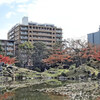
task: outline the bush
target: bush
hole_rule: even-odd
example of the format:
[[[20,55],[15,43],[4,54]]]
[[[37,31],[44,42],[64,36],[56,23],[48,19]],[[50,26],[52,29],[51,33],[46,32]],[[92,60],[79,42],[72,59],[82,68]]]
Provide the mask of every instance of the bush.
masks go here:
[[[33,69],[36,71],[41,72],[41,69],[37,67]]]
[[[76,68],[75,65],[71,65],[73,66],[70,66],[69,70],[72,70]]]
[[[62,71],[61,76],[65,76],[67,75],[63,72]]]

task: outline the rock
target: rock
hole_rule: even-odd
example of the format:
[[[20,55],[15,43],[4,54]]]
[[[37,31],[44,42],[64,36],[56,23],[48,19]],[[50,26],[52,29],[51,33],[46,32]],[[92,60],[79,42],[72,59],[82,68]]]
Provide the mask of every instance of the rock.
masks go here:
[[[64,80],[67,80],[67,77],[61,76],[57,78],[62,81]]]
[[[100,79],[100,73],[98,73],[97,78]]]
[[[88,83],[83,82],[81,83],[72,83],[68,85],[60,87],[54,88],[48,88],[40,90],[40,91],[48,93],[56,94],[57,95],[68,96],[72,99],[70,100],[90,100],[90,98],[95,98],[93,99],[91,100],[97,100],[95,99],[97,97],[96,94],[99,94],[100,96],[99,92],[100,94],[100,90],[98,87],[96,92],[95,90],[96,88],[95,84],[98,84],[95,82],[96,83],[92,82],[86,82]]]
[[[53,71],[49,71],[50,74],[55,74],[57,72]]]

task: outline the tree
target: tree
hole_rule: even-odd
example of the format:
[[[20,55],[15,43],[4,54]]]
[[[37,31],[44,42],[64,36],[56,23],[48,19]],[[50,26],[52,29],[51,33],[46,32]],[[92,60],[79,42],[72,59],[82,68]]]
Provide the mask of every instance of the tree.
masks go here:
[[[100,46],[96,46],[92,47],[92,57],[98,61],[100,61]]]
[[[2,54],[2,50],[3,52],[1,45],[0,46],[0,54]]]
[[[55,43],[55,45],[53,47],[52,52],[49,56],[48,58],[44,59],[43,58],[43,62],[51,66],[59,66],[59,65],[63,67],[65,62],[66,63],[67,63],[68,66],[70,61],[71,63],[72,61],[71,57],[68,53],[69,49],[67,48],[66,47],[66,41],[64,41],[60,42]]]
[[[7,70],[10,65],[17,63],[15,62],[17,62],[16,58],[11,58],[7,56],[0,55],[0,61],[2,68],[3,66],[4,68],[2,69],[8,71],[6,72],[10,74],[8,75],[12,77],[12,80],[15,80],[15,76],[14,78],[15,74],[14,71],[10,71],[10,72]],[[5,66],[5,64],[9,65],[9,66],[4,67]],[[5,71],[3,73],[3,75],[5,75]],[[12,68],[13,68],[13,67],[12,66]]]
[[[68,50],[69,53],[68,53],[73,59],[73,63],[75,63],[77,67],[80,65],[81,65],[87,61],[87,57],[88,57],[87,53],[88,48],[87,50],[88,44],[84,39],[83,41],[79,39],[77,40],[69,39],[65,42],[67,43],[67,48],[69,48],[69,52]],[[87,56],[86,56],[86,55],[87,55]]]
[[[7,56],[0,55],[0,64],[2,62],[6,64],[14,64],[16,62],[16,58],[11,58]]]
[[[32,55],[33,63],[33,64],[35,68],[38,68],[42,71],[45,69],[43,65],[42,59],[44,59],[48,54],[48,52],[45,44],[41,42],[36,42],[32,45],[34,45],[34,50],[33,48],[34,52]]]
[[[18,55],[19,53],[18,57],[19,61],[23,64],[25,65],[25,64],[29,66],[32,66],[32,62],[31,62],[33,50],[33,44],[30,43],[32,42],[26,42],[24,43],[19,45],[19,50]]]
[[[44,59],[43,60],[44,63],[51,65],[57,65],[57,64],[61,66],[63,66],[63,62],[68,61],[66,62],[71,62],[72,60],[71,59],[71,55],[70,57],[67,53],[66,55],[66,50],[61,50],[63,51],[59,50],[55,50],[54,54],[50,55],[48,58]]]
[[[84,57],[87,58],[94,60],[94,59],[98,61],[100,61],[100,46],[88,44],[88,47],[83,49],[85,50]]]

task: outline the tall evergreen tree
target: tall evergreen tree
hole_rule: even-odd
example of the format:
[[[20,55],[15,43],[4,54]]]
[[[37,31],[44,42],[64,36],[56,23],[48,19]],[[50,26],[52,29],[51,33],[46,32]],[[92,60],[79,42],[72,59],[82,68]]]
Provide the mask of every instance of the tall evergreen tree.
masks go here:
[[[43,64],[42,59],[44,59],[48,54],[46,47],[47,46],[43,43],[41,42],[38,42],[34,43],[34,52],[32,56],[33,60],[33,63],[34,67],[35,67],[41,70],[42,72],[44,69],[44,68]]]
[[[31,62],[33,50],[33,44],[30,43],[32,42],[26,42],[24,43],[19,45],[19,51],[18,55],[19,53],[18,57],[19,61],[23,64],[25,65],[32,66],[32,60]]]

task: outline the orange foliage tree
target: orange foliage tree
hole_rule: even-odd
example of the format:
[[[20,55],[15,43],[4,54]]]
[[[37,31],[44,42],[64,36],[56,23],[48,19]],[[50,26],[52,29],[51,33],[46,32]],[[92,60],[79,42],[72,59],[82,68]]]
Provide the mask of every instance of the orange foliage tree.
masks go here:
[[[77,68],[80,64],[81,65],[86,61],[89,56],[87,52],[88,43],[84,40],[85,41],[79,40],[81,39],[77,40],[69,39],[66,41],[66,46],[67,44],[66,48],[69,48],[68,54],[70,55],[72,59],[74,64],[76,64]]]
[[[84,53],[83,58],[87,58],[94,59],[98,61],[100,61],[100,46],[98,46],[94,45],[96,46],[92,45],[89,44],[87,48],[85,48],[85,52]]]
[[[73,64],[77,64],[76,65],[77,68],[78,66],[83,64],[86,63],[92,59],[92,60],[96,59],[94,60],[100,61],[100,46],[95,46],[90,44],[85,41],[79,40],[67,40],[65,44],[65,45],[64,49],[62,45],[60,46],[58,43],[58,48],[53,49],[53,52],[52,53],[48,58],[44,59],[43,60],[44,63],[49,64],[56,64],[58,63],[63,64],[63,62],[66,62],[67,65],[69,61],[70,62]]]
[[[93,50],[93,54],[92,57],[98,61],[100,61],[100,46],[94,46]]]
[[[58,64],[63,65],[63,62],[68,61],[66,62],[71,62],[72,60],[71,61],[71,56],[66,53],[66,48],[65,50],[57,49],[53,49],[53,52],[47,59],[43,59],[43,62],[47,64],[54,65],[52,64],[56,64],[60,63]]]

